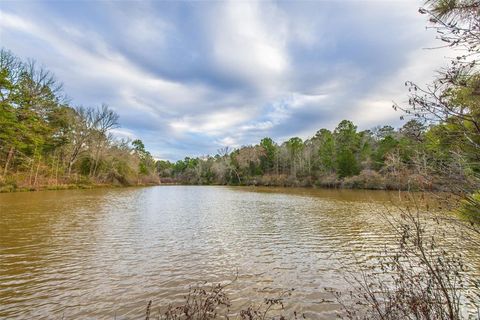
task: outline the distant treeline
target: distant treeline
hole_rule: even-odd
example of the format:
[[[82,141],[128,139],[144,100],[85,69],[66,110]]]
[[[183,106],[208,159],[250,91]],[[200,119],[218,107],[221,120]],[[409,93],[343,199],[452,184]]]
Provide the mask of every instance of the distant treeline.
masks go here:
[[[30,61],[22,61],[7,50],[1,49],[0,57],[0,190],[29,189],[64,187],[71,185],[110,184],[130,185],[158,182],[158,177],[155,173],[155,162],[140,140],[131,141],[115,139],[110,132],[119,126],[117,114],[105,104],[98,107],[74,107],[69,104],[60,84],[50,72]]]
[[[166,161],[157,161],[157,170],[164,181],[174,181],[190,184],[223,184],[279,186],[315,186],[380,189],[442,189],[445,183],[460,182],[467,182],[471,175],[479,172],[478,154],[471,154],[475,159],[467,159],[461,156],[460,150],[468,147],[466,137],[451,133],[450,124],[433,125],[428,127],[417,119],[412,119],[397,131],[391,126],[376,127],[370,130],[359,131],[352,121],[342,120],[333,131],[321,129],[311,138],[304,141],[298,137],[294,137],[282,143],[276,143],[270,138],[264,138],[256,145],[246,146],[233,150],[226,148],[219,150],[217,155],[198,158],[187,158],[173,163]],[[437,173],[443,172],[444,176]]]

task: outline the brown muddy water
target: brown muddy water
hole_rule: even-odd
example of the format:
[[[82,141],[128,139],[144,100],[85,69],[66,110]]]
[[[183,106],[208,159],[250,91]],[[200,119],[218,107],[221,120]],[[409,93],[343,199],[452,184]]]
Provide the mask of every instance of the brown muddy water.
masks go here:
[[[301,312],[314,319],[334,319],[338,305],[327,301],[333,298],[322,288],[329,287],[348,292],[344,274],[363,263],[374,260],[385,247],[394,244],[393,236],[381,213],[391,206],[390,200],[398,198],[398,193],[371,191],[180,186],[160,186],[142,188],[49,191],[32,193],[0,194],[0,319],[114,319],[142,319],[148,301],[153,300],[153,306],[163,306],[180,301],[190,286],[201,281],[217,282],[231,280],[238,271],[238,279],[227,288],[234,305],[239,307],[271,297],[285,289],[296,288],[295,292],[286,302],[287,308]],[[460,239],[452,239],[450,250],[463,251],[468,259],[471,277],[480,277],[480,252]]]

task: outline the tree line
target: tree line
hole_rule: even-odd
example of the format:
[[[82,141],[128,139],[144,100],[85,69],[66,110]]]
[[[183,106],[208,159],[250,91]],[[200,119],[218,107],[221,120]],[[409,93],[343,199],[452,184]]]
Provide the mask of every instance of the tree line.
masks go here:
[[[119,127],[119,116],[106,104],[96,107],[72,106],[63,91],[61,83],[56,80],[52,73],[31,60],[23,61],[6,49],[1,49],[0,55],[0,189],[6,191],[19,188],[35,189],[43,187],[66,186],[70,184],[119,184],[126,185],[158,182],[155,172],[155,162],[140,140],[131,141],[123,139],[116,139],[112,134],[112,130]]]
[[[215,156],[188,158],[175,162],[157,161],[157,170],[162,178],[170,178],[182,183],[197,184],[221,184],[295,186],[313,186],[342,187],[380,189],[428,189],[443,190],[453,181],[471,181],[479,171],[478,154],[472,153],[465,154],[464,149],[468,149],[466,138],[461,135],[451,136],[452,127],[448,123],[427,125],[419,119],[410,119],[399,130],[387,125],[360,131],[352,121],[342,120],[333,131],[322,129],[316,132],[314,136],[304,141],[297,136],[278,144],[267,136],[257,144],[230,150],[226,148],[220,149]],[[449,171],[439,171],[448,167]]]

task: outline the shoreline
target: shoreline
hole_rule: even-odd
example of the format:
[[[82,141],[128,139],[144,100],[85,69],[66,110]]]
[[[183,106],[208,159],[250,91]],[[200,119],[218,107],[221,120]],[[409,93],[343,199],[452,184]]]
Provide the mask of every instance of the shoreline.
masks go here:
[[[358,190],[381,191],[417,192],[443,193],[444,191],[437,189],[428,190],[414,189],[408,189],[402,188],[398,189],[388,188],[376,188],[354,187],[335,186],[317,185],[271,185],[249,184],[198,184],[178,183],[168,182],[166,183],[149,183],[126,185],[102,183],[82,184],[73,184],[44,185],[32,187],[17,187],[13,185],[8,185],[0,186],[0,194],[5,193],[28,192],[34,192],[45,191],[95,189],[109,188],[114,189],[119,188],[138,187],[161,186],[218,186],[231,187],[254,188],[267,188],[290,189],[301,189],[312,190],[316,189],[323,190]]]
[[[101,189],[105,189],[109,188],[114,189],[121,188],[136,187],[140,187],[157,186],[162,184],[156,184],[150,183],[130,185],[108,184],[104,184],[94,183],[92,184],[68,184],[48,185],[44,185],[32,187],[16,187],[12,185],[8,185],[0,186],[0,194],[8,193],[27,192],[55,191],[64,190],[80,190]]]

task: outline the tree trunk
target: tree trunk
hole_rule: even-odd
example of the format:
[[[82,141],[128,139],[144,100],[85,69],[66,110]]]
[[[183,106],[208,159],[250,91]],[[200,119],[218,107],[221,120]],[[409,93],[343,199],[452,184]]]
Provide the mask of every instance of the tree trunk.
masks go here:
[[[33,155],[30,171],[29,180],[29,185],[33,184],[32,183],[32,179],[34,167],[35,161],[35,157],[37,149],[37,145],[35,145],[35,149]]]
[[[6,162],[4,168],[3,176],[6,177],[7,171],[8,173],[8,167],[12,157],[13,157],[14,151],[15,150],[14,147],[11,147],[8,153]]]
[[[33,156],[30,170],[29,179],[29,185],[31,185],[32,184],[32,180],[33,172],[35,161],[35,156],[34,158]]]
[[[35,187],[37,183],[37,181],[39,168],[41,163],[41,157],[39,157],[39,159],[36,170],[35,174],[34,185]]]
[[[241,184],[241,180],[238,172],[234,167],[232,169],[234,172],[239,182],[239,184]]]
[[[56,170],[55,175],[56,185],[58,185],[58,173],[59,167],[60,157],[58,157],[56,166]]]
[[[98,163],[100,155],[101,146],[102,142],[99,142],[96,147],[95,153],[93,166],[90,167],[89,177],[94,177],[96,174]]]
[[[98,149],[96,157],[94,166],[93,171],[93,176],[94,178],[97,174],[98,165],[100,156],[101,154],[101,150],[99,146],[99,149]]]

